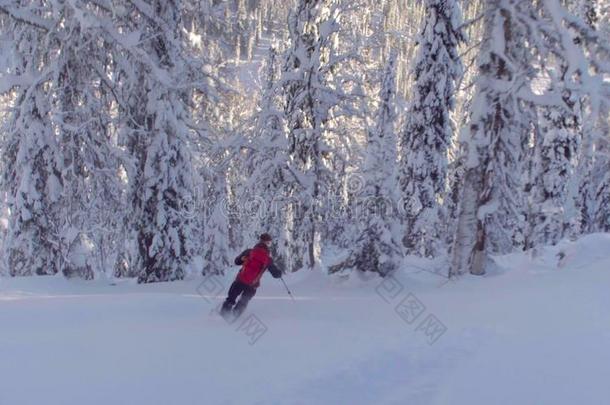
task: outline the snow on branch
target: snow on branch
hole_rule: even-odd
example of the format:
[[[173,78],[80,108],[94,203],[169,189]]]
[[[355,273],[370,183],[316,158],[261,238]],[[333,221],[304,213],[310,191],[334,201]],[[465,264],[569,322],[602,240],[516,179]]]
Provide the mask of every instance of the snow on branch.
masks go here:
[[[27,11],[20,8],[16,9],[11,7],[7,4],[0,4],[0,12],[4,13],[16,20],[22,23],[30,25],[41,29],[45,31],[51,31],[54,25],[53,21],[43,18],[41,18]]]

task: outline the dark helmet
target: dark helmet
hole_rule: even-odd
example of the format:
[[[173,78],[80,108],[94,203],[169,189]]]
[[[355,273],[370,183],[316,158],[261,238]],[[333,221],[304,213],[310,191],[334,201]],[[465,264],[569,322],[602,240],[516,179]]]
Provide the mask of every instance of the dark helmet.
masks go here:
[[[271,235],[267,233],[262,233],[264,234],[261,234],[259,239],[263,242],[268,242],[272,241],[272,239]]]

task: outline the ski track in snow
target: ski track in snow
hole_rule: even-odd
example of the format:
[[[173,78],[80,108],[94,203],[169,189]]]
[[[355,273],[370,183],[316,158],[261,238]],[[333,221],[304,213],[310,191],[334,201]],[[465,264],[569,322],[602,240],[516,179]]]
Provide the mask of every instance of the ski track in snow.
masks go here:
[[[541,250],[535,258],[520,253],[496,259],[502,270],[481,278],[469,277],[439,286],[439,277],[428,273],[401,272],[395,278],[404,288],[390,303],[375,293],[380,280],[355,277],[342,282],[313,271],[285,277],[297,300],[291,301],[279,283],[267,276],[243,317],[230,325],[214,311],[222,300],[221,293],[198,295],[199,280],[141,286],[129,281],[118,281],[112,286],[105,281],[66,281],[59,277],[7,279],[0,281],[0,405],[59,404],[299,404],[530,405],[610,404],[610,388],[605,381],[610,373],[610,235],[592,235],[575,243],[565,242],[556,247]],[[425,306],[425,312],[409,325],[393,309],[410,292]],[[447,326],[447,331],[431,346],[417,324],[430,313]],[[252,321],[259,321],[259,335],[247,335]],[[219,281],[224,290],[232,280],[233,272]],[[567,254],[559,266],[558,252]]]

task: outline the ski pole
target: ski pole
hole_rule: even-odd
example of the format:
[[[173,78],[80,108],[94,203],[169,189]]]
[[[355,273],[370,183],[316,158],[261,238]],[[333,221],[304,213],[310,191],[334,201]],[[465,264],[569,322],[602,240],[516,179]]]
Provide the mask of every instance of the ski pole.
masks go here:
[[[289,294],[293,301],[295,301],[295,299],[292,294],[287,285],[281,276],[280,279],[284,285],[284,286],[286,289],[288,294]]]

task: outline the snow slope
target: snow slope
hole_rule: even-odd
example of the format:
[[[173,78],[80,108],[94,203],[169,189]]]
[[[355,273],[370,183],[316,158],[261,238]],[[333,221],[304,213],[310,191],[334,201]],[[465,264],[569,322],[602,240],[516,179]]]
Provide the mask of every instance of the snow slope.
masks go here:
[[[285,277],[297,298],[293,303],[279,282],[266,275],[257,296],[241,319],[230,325],[213,312],[233,273],[224,278],[141,286],[129,280],[110,285],[108,281],[66,281],[59,277],[8,279],[0,280],[0,405],[41,404],[411,404],[416,405],[435,404],[604,405],[610,403],[610,386],[606,383],[610,370],[610,235],[593,235],[537,252],[536,257],[517,254],[498,258],[499,270],[484,277],[466,277],[454,283],[428,271],[440,264],[409,260],[396,278],[383,281],[353,277],[348,280],[327,277],[310,270]],[[436,329],[425,326],[437,319]]]

